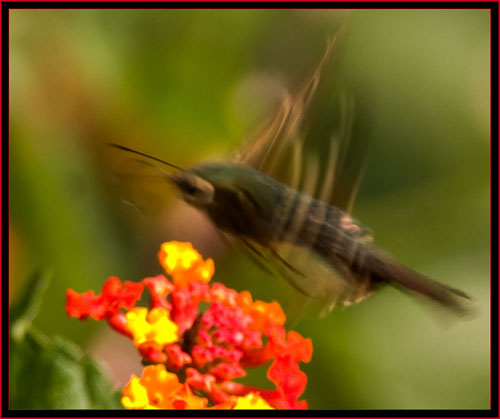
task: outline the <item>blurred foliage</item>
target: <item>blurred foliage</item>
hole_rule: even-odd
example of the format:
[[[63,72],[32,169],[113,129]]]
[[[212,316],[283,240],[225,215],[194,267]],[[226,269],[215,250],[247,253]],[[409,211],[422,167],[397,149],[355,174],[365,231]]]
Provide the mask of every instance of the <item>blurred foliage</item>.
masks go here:
[[[10,328],[9,361],[9,408],[14,409],[120,409],[120,394],[114,390],[108,376],[97,361],[83,354],[77,346],[62,337],[49,338],[32,324],[40,309],[51,275],[46,271],[39,271],[26,283],[24,292],[9,312]]]
[[[184,166],[232,151],[271,111],[283,86],[292,89],[311,71],[338,22],[338,11],[232,10],[10,10],[10,297],[15,297],[24,277],[40,266],[51,266],[55,275],[35,323],[50,335],[57,333],[76,340],[111,363],[120,356],[121,344],[101,351],[107,336],[90,322],[76,323],[64,315],[65,289],[99,291],[106,278],[114,274],[124,280],[136,280],[161,272],[155,257],[161,241],[190,240],[204,255],[216,258],[216,280],[265,300],[278,299],[288,308],[294,299],[284,282],[268,278],[243,257],[222,248],[201,216],[180,203],[168,188],[162,197],[166,207],[158,217],[146,217],[123,203],[123,187],[114,175],[127,155],[105,146],[106,142],[122,143]],[[314,341],[313,361],[305,367],[310,378],[305,396],[312,408],[489,408],[489,264],[490,16],[486,10],[449,10],[353,11],[340,69],[340,87],[355,99],[354,135],[368,135],[371,146],[367,167],[353,215],[374,230],[377,243],[413,268],[472,294],[478,314],[474,319],[443,328],[427,309],[395,290],[386,288],[359,306],[336,310],[324,319],[306,317],[297,325],[300,332]]]

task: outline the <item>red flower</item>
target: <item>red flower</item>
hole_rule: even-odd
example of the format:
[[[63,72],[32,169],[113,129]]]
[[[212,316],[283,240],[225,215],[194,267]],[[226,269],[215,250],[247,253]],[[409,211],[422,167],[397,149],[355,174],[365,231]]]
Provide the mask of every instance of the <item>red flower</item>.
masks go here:
[[[175,289],[174,285],[163,275],[158,275],[160,276],[146,278],[142,281],[144,285],[148,288],[152,298],[151,304],[152,308],[164,308],[171,311],[171,304],[167,300],[168,295]]]
[[[81,320],[85,320],[89,316],[97,320],[107,319],[111,326],[120,332],[125,334],[129,334],[123,327],[125,321],[120,309],[123,308],[127,310],[131,309],[141,297],[144,286],[143,283],[125,282],[125,288],[117,277],[110,277],[105,283],[101,294],[96,297],[93,291],[88,291],[82,294],[77,293],[71,289],[67,290],[67,294],[66,311],[69,316],[77,317]]]
[[[298,399],[305,389],[307,382],[307,377],[305,373],[300,370],[297,363],[289,353],[283,356],[278,356],[269,369],[267,375],[269,379],[276,385],[276,391],[263,396],[269,403],[280,409],[302,409],[307,408],[306,401],[298,402]]]
[[[181,346],[177,344],[170,344],[163,347],[167,355],[167,364],[170,370],[178,370],[187,365],[192,363],[192,357],[188,354],[182,350]]]

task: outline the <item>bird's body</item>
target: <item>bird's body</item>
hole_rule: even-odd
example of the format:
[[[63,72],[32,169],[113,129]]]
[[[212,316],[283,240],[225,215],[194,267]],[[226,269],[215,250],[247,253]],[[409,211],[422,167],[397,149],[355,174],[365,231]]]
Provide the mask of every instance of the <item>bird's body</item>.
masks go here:
[[[306,295],[323,299],[326,305],[339,302],[346,304],[362,300],[381,284],[390,284],[426,296],[431,300],[449,308],[458,314],[465,313],[465,309],[456,297],[468,297],[465,293],[432,280],[398,262],[372,244],[371,232],[346,212],[321,200],[315,199],[247,166],[224,163],[210,163],[193,167],[190,172],[210,183],[214,188],[213,200],[207,205],[198,206],[220,230],[239,238],[262,256],[263,249],[270,249],[271,258],[293,277],[294,286]],[[330,267],[332,276],[325,281],[321,278],[302,280],[309,275],[301,270],[305,263],[297,259],[297,250],[304,254],[312,253]],[[294,251],[291,257],[286,257],[291,247]],[[336,285],[332,288],[328,286],[329,282]],[[339,287],[338,280],[345,282]],[[285,249],[284,254],[279,253],[281,249]]]
[[[334,80],[332,69],[337,57],[340,41],[347,31],[344,24],[329,43],[316,69],[295,95],[285,95],[276,115],[252,140],[242,146],[230,162],[200,164],[186,169],[120,145],[113,146],[164,164],[178,171],[173,175],[160,168],[159,174],[173,184],[186,202],[204,212],[218,229],[240,240],[257,261],[273,265],[279,276],[283,277],[296,289],[307,296],[321,301],[328,311],[336,304],[348,304],[362,300],[381,284],[389,284],[424,297],[457,314],[467,312],[462,299],[467,297],[465,293],[437,282],[407,267],[394,259],[373,244],[370,230],[351,217],[350,213],[363,171],[367,147],[366,136],[358,136],[351,141],[352,101],[340,100],[340,126],[333,126],[334,103],[332,83],[324,82],[322,75],[326,72],[330,81]],[[331,143],[330,152],[324,155],[326,162],[321,182],[317,182],[319,177],[318,159],[302,159],[303,144],[307,137],[327,135]],[[284,167],[292,175],[287,179],[278,181],[275,174]],[[316,98],[318,87],[323,81],[327,97]]]

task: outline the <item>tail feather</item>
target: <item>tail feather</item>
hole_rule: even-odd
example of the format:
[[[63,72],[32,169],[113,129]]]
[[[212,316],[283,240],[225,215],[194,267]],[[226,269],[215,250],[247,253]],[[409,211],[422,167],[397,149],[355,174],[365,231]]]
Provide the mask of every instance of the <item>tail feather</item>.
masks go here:
[[[410,291],[422,296],[459,316],[463,316],[470,314],[471,310],[465,300],[470,300],[470,296],[462,291],[435,281],[396,261],[378,251],[372,253],[371,261],[369,266],[372,273],[372,277],[375,281],[380,282],[389,283],[406,291]]]

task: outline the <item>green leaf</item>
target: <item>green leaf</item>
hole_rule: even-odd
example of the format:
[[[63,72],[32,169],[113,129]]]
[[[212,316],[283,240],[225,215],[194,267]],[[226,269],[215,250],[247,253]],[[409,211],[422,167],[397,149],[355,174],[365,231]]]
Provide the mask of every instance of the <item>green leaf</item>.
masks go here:
[[[103,372],[103,366],[96,360],[90,357],[85,357],[82,363],[85,369],[87,389],[88,394],[93,408],[97,408],[118,409],[123,408],[120,403],[121,395],[121,391],[115,392],[112,387],[110,382],[107,377]]]
[[[60,337],[49,339],[39,331],[29,330],[22,341],[11,340],[10,351],[10,408],[19,409],[117,409],[121,408],[119,401],[109,379],[97,361],[90,357],[83,355],[81,350],[74,344]]]
[[[38,313],[44,292],[47,288],[50,275],[46,271],[37,273],[30,279],[22,296],[11,311],[11,332],[9,350],[9,380],[10,398],[9,408],[14,409],[121,409],[120,400],[110,380],[98,362],[92,358],[84,355],[82,350],[75,344],[61,337],[50,338],[32,326],[32,322]]]
[[[23,293],[17,301],[12,307],[10,311],[10,331],[12,338],[18,340],[23,338],[26,332],[39,312],[44,294],[48,287],[52,274],[52,270],[44,269],[34,273],[25,285]]]

